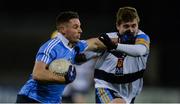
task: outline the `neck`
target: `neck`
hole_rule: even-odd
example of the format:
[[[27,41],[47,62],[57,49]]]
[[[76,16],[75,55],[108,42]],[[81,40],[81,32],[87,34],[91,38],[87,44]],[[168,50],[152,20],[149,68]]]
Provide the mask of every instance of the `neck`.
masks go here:
[[[68,46],[71,48],[75,46],[75,43],[70,43],[69,41]]]

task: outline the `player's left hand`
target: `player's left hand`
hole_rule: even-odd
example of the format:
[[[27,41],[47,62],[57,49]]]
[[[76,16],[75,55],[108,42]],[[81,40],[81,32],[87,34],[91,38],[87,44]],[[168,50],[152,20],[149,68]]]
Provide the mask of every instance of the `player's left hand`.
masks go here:
[[[65,82],[66,84],[70,83],[74,81],[76,77],[76,71],[75,66],[70,65],[68,71],[65,75],[64,78],[65,76]]]
[[[87,59],[84,53],[78,53],[80,54],[76,54],[75,57],[75,62],[78,64],[82,63],[87,61]]]
[[[117,44],[112,41],[106,33],[102,34],[97,38],[107,47],[108,50],[112,50],[117,48]]]

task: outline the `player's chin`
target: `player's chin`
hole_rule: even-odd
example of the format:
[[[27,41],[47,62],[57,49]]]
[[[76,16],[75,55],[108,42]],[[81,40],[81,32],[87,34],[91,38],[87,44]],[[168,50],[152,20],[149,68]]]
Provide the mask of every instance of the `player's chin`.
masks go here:
[[[74,39],[74,43],[76,43],[80,41],[80,39]]]

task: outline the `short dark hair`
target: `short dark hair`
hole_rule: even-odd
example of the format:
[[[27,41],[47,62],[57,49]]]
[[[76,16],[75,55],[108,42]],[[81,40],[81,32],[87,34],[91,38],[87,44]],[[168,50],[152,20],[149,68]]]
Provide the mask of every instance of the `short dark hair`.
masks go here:
[[[56,26],[58,26],[63,23],[68,22],[69,22],[70,19],[77,18],[79,19],[79,16],[77,12],[69,11],[64,11],[66,12],[61,12],[56,18]]]
[[[137,19],[138,23],[140,20],[140,18],[139,17],[136,9],[132,7],[127,7],[129,6],[120,8],[119,9],[116,15],[116,22],[119,26],[122,22],[129,22],[135,20],[133,19]]]

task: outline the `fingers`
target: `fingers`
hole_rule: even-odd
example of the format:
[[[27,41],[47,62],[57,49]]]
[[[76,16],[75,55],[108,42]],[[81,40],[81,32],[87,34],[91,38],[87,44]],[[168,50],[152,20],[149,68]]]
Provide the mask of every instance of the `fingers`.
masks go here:
[[[101,36],[97,38],[102,42],[103,42],[104,46],[105,44],[108,50],[116,49],[117,48],[117,44],[116,44],[111,40],[107,34],[101,34],[103,35],[99,35]]]

